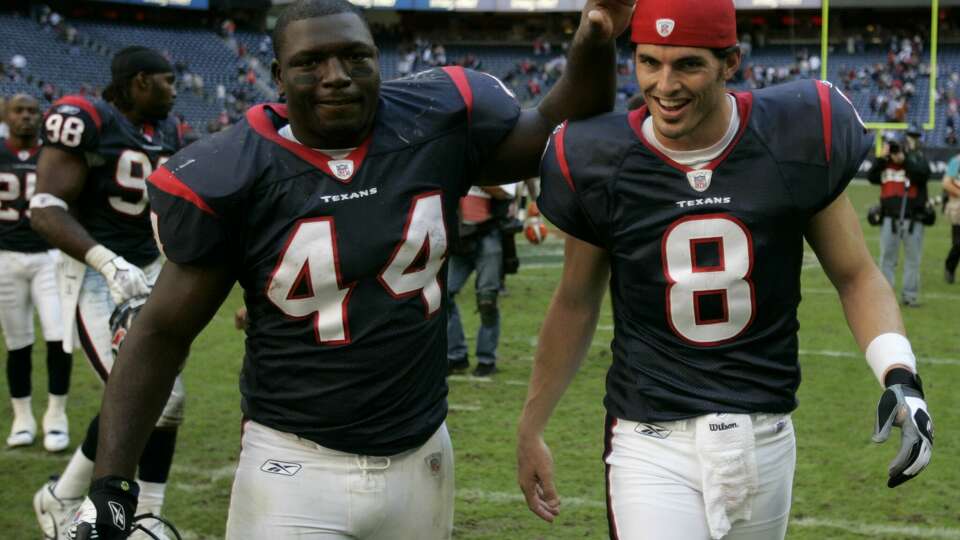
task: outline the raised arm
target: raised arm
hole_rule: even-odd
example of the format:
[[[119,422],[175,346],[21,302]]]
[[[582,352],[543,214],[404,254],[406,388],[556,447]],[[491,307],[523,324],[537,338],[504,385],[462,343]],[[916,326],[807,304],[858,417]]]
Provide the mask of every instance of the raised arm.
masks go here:
[[[491,159],[485,163],[479,178],[482,184],[497,184],[537,175],[540,155],[553,128],[566,119],[579,119],[611,111],[614,104],[616,85],[616,37],[628,26],[635,0],[588,0],[582,11],[580,23],[572,41],[564,73],[536,108],[523,110],[513,129],[500,144]]]
[[[555,292],[541,330],[526,400],[518,428],[518,481],[531,511],[550,523],[559,512],[559,499],[553,481],[553,466],[551,454],[543,439],[543,432],[553,411],[586,355],[595,331],[602,301],[609,279],[609,262],[606,250],[568,236],[566,241],[564,269],[559,286]]]

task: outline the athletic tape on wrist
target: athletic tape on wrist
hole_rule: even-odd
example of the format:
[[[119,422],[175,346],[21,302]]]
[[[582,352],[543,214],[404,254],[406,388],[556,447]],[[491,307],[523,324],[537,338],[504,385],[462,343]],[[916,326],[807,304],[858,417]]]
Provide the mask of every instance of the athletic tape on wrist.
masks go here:
[[[866,359],[880,384],[884,386],[884,375],[889,368],[895,365],[903,365],[916,374],[916,359],[909,341],[905,336],[895,333],[884,333],[874,338],[866,348]]]
[[[65,201],[54,195],[47,193],[37,193],[29,200],[29,208],[33,209],[51,207],[59,207],[65,210],[69,209],[68,205]]]
[[[85,254],[84,257],[85,262],[91,267],[99,271],[109,262],[118,257],[116,254],[101,244],[97,244],[89,249]]]

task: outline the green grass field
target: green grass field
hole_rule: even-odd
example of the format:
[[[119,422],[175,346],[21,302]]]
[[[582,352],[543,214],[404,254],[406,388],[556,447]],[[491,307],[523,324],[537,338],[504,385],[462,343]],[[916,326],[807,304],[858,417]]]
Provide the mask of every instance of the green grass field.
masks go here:
[[[870,441],[875,403],[881,391],[845,325],[835,292],[809,250],[803,274],[804,300],[800,308],[803,381],[800,391],[800,407],[794,416],[799,450],[789,539],[960,539],[960,399],[951,386],[960,376],[960,330],[951,323],[960,305],[960,284],[951,287],[942,280],[943,259],[949,247],[949,228],[941,216],[936,226],[927,229],[922,281],[922,307],[904,311],[906,325],[921,366],[937,436],[933,464],[918,478],[894,490],[886,489],[886,465],[896,452],[897,441],[878,448]],[[560,272],[563,244],[555,235],[543,246],[520,245],[524,265],[519,274],[508,278],[509,293],[503,300],[504,320],[498,374],[489,380],[455,376],[450,383],[451,411],[448,420],[456,453],[457,500],[454,537],[463,540],[607,539],[602,465],[603,379],[610,360],[609,344],[613,322],[606,308],[588,359],[554,415],[546,436],[555,456],[558,487],[564,500],[561,517],[552,525],[545,524],[527,510],[515,482],[514,432],[532,362],[539,325]],[[239,453],[240,416],[237,378],[242,356],[242,336],[232,329],[232,313],[242,299],[236,290],[194,346],[186,371],[188,406],[167,497],[166,513],[184,533],[184,538],[222,538],[234,464]],[[0,539],[39,538],[31,506],[32,495],[48,475],[61,472],[69,454],[48,455],[39,444],[26,449],[0,450]],[[101,386],[79,352],[76,356],[70,410],[75,445],[97,407]],[[37,345],[34,358],[34,410],[39,419],[45,405],[44,347]],[[861,216],[878,195],[875,187],[857,184],[848,190]],[[466,329],[476,329],[477,319],[471,308],[472,290],[462,293]],[[0,433],[7,436],[11,413],[8,399],[0,402]],[[867,242],[876,253],[878,229],[866,228]]]

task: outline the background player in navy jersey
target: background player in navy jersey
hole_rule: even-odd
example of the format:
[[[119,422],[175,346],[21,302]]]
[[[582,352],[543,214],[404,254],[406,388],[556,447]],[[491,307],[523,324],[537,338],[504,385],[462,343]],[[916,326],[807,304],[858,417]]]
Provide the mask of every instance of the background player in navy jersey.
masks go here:
[[[532,175],[552,126],[568,116],[581,117],[612,108],[615,83],[614,37],[627,26],[633,3],[588,1],[563,77],[536,110],[520,111],[515,98],[495,77],[457,67],[439,68],[380,84],[377,47],[360,12],[345,0],[298,1],[281,15],[274,30],[274,77],[287,103],[254,106],[237,126],[185,148],[150,177],[150,196],[162,248],[169,259],[149,300],[126,338],[116,373],[105,394],[96,480],[79,516],[78,532],[95,527],[101,539],[121,533],[110,519],[110,505],[130,511],[137,498],[129,488],[136,452],[163,403],[152,389],[169,387],[194,337],[212,317],[236,281],[243,285],[248,313],[246,352],[241,378],[242,408],[246,420],[227,524],[227,538],[443,539],[451,536],[453,512],[453,458],[446,427],[446,259],[459,200],[474,181],[504,182]]]
[[[75,335],[98,375],[105,381],[113,366],[109,319],[115,307],[132,298],[147,294],[161,267],[160,254],[153,236],[146,187],[147,176],[181,146],[175,121],[167,117],[176,97],[172,67],[159,53],[144,47],[129,47],[118,52],[111,62],[112,83],[104,90],[104,101],[69,95],[54,103],[43,121],[44,146],[39,158],[37,194],[30,200],[32,227],[65,255],[60,274],[61,297],[65,324],[64,349],[72,349]],[[84,441],[58,479],[49,481],[35,495],[34,508],[47,539],[60,535],[90,484],[96,450],[98,419],[92,420]],[[177,429],[182,419],[183,391],[179,381],[172,395],[167,388],[160,399],[168,402],[142,455],[137,450],[134,461],[140,458],[138,476],[141,482],[140,512],[159,513],[173,456]]]
[[[37,155],[40,149],[39,128],[40,113],[37,99],[25,94],[16,94],[7,101],[4,118],[11,134],[0,146],[0,320],[8,353],[6,372],[14,416],[7,445],[11,447],[30,445],[34,442],[37,427],[31,407],[32,346],[34,342],[34,306],[39,316],[47,350],[48,400],[42,423],[45,449],[52,452],[64,450],[69,444],[66,404],[72,364],[72,357],[63,351],[61,340],[63,330],[55,274],[57,252],[31,230],[27,210],[36,182]]]
[[[518,479],[531,511],[549,522],[560,512],[551,455],[542,438],[547,421],[589,347],[606,287],[611,289],[614,316],[613,363],[608,374],[605,402],[608,413],[605,454],[608,514],[611,539],[782,539],[787,528],[796,446],[790,417],[799,380],[797,320],[804,238],[810,244],[839,294],[851,331],[885,390],[879,403],[875,442],[886,440],[894,424],[902,429],[901,449],[890,468],[888,485],[895,486],[918,474],[931,459],[932,427],[896,301],[865,247],[858,219],[843,190],[859,166],[871,142],[849,101],[827,83],[805,80],[750,93],[726,93],[724,83],[739,66],[733,3],[728,0],[649,0],[633,15],[632,28],[638,81],[647,105],[629,113],[609,114],[558,127],[542,160],[541,212],[567,234],[564,271],[543,326],[518,435]]]

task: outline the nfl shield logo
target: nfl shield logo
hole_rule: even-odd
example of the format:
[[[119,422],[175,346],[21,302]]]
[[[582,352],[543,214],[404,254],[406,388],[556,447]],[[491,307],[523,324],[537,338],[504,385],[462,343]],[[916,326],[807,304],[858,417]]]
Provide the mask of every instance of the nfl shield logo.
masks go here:
[[[691,187],[698,192],[706,191],[710,185],[712,177],[712,170],[703,169],[701,170],[696,170],[688,172],[687,175],[688,181]]]
[[[659,19],[655,21],[657,33],[664,38],[669,36],[672,32],[675,26],[675,21],[671,19]]]
[[[330,160],[328,165],[335,176],[340,179],[345,180],[349,179],[354,174],[354,164],[352,160]]]
[[[20,150],[17,155],[17,156],[20,161],[24,161],[28,159],[31,155],[29,151],[27,150]]]

